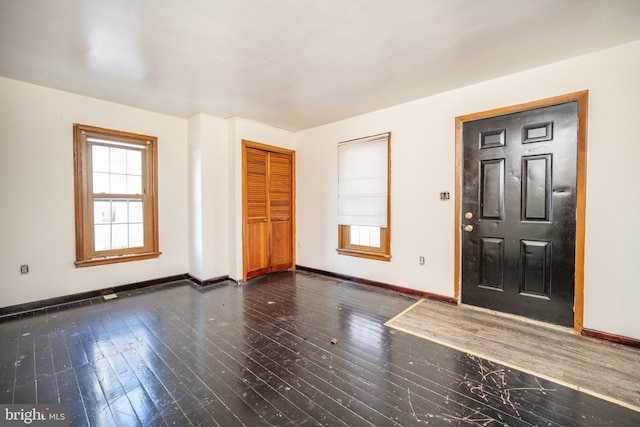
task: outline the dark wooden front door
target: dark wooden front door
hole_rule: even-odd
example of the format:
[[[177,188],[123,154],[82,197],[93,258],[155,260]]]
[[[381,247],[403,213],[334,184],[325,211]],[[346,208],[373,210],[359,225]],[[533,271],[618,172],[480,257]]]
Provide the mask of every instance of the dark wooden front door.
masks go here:
[[[463,157],[463,175],[461,213],[462,235],[462,302],[495,310],[511,313],[560,325],[573,326],[574,316],[576,217],[576,189],[578,121],[578,101],[573,101],[494,117],[464,122],[462,129]]]

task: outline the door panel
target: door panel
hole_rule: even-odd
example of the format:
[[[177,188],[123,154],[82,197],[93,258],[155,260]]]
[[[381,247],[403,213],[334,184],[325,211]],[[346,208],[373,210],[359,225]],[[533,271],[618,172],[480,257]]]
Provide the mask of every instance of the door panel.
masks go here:
[[[480,277],[479,286],[500,290],[504,290],[504,275],[503,271],[504,261],[504,239],[496,238],[486,238],[481,238],[480,252],[481,250],[479,270],[480,268]]]
[[[257,222],[255,223],[249,223],[247,227],[247,240],[248,244],[246,248],[246,256],[247,270],[251,276],[255,276],[269,272],[269,264],[267,234],[267,222]]]
[[[291,155],[278,153],[269,153],[269,195],[271,230],[270,250],[271,260],[271,267],[273,271],[288,269],[292,267],[292,224],[291,220],[292,206],[292,160]]]
[[[521,288],[520,290],[521,294],[527,294],[530,296],[536,296],[548,299],[551,298],[550,292],[551,254],[551,242],[521,240],[520,263],[522,272]]]
[[[284,270],[292,267],[292,250],[291,221],[277,221],[271,223],[271,267],[272,271]]]
[[[522,220],[529,221],[550,221],[551,193],[551,155],[543,155],[541,156],[531,156],[523,157],[522,179],[523,183],[522,189],[523,193],[522,197],[523,205],[521,210],[522,214]]]
[[[247,148],[245,155],[246,168],[245,177],[246,188],[245,192],[246,204],[245,262],[246,268],[250,275],[256,275],[263,274],[269,271],[267,228],[268,223],[267,198],[267,171],[268,157],[265,151]]]
[[[484,219],[494,219],[498,220],[503,219],[504,211],[504,159],[492,159],[488,160],[482,160],[480,164],[481,183],[480,194],[480,204],[482,212],[481,217]]]
[[[465,227],[462,234],[462,302],[567,326],[573,325],[573,308],[575,272],[576,205],[577,137],[578,125],[576,101],[462,123],[463,154],[462,223]]]

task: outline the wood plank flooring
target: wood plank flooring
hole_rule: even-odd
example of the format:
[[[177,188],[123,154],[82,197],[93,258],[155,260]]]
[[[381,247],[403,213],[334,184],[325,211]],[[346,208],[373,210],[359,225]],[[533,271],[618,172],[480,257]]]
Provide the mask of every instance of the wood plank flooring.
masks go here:
[[[385,322],[417,301],[414,297],[309,273],[283,272],[254,279],[241,286],[230,283],[201,288],[186,280],[125,293],[112,300],[94,299],[0,319],[0,403],[68,403],[73,426],[154,426],[158,425],[231,426],[287,425],[366,426],[478,425],[487,426],[640,426],[640,413],[584,393],[384,326]]]
[[[506,314],[494,312],[465,305],[455,306],[427,300],[421,300],[405,312],[389,321],[386,325],[441,344],[558,382],[627,406],[640,412],[640,349],[619,344],[575,335],[571,329],[554,326]]]

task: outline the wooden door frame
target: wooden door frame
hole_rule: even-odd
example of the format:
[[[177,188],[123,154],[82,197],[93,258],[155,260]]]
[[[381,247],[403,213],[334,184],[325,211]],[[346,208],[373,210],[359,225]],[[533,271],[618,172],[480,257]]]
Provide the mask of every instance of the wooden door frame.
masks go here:
[[[246,245],[245,245],[248,233],[247,228],[248,217],[247,216],[247,179],[246,154],[247,148],[252,148],[274,153],[290,155],[292,164],[291,177],[292,181],[291,186],[291,231],[292,269],[295,269],[296,261],[296,247],[295,243],[296,239],[296,196],[295,151],[280,147],[265,144],[248,140],[242,139],[242,157],[241,161],[242,165],[242,267],[243,275],[242,282],[247,280],[248,267]]]
[[[575,259],[574,319],[574,331],[578,334],[582,333],[584,314],[584,269],[586,202],[587,133],[588,95],[588,90],[577,92],[506,107],[455,117],[455,172],[456,176],[455,199],[454,282],[454,299],[460,303],[461,293],[462,246],[461,241],[462,237],[461,232],[462,223],[461,212],[462,201],[463,165],[462,127],[464,122],[474,120],[492,117],[543,107],[575,101],[578,101],[578,126],[576,188],[576,226]]]

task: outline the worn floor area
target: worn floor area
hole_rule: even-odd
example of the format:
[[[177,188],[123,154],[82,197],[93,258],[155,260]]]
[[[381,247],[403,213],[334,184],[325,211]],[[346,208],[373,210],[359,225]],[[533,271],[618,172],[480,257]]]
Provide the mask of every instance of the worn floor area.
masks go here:
[[[368,426],[477,425],[488,426],[640,426],[640,413],[565,386],[384,326],[385,322],[417,301],[409,296],[312,274],[285,272],[254,279],[241,287],[231,283],[201,288],[185,280],[120,295],[114,300],[95,299],[0,319],[0,403],[61,403],[70,405],[71,425],[130,426],[182,425],[227,426],[291,425]]]
[[[421,300],[398,316],[390,320],[386,325],[453,348],[563,384],[629,407],[640,412],[640,349],[595,339],[575,335],[571,329],[558,327],[505,314],[488,311],[464,305],[454,306],[433,301]]]

